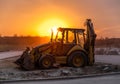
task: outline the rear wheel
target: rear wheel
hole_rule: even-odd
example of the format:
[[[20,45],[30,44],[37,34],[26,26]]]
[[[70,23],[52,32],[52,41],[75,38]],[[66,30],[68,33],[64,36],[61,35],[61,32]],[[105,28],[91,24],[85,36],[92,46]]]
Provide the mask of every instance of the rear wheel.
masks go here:
[[[74,67],[81,67],[86,65],[87,61],[86,55],[82,52],[78,51],[74,52],[68,57],[68,65]]]
[[[48,56],[46,56],[42,57],[39,61],[39,66],[42,68],[47,69],[52,67],[53,65],[53,59],[52,58]]]

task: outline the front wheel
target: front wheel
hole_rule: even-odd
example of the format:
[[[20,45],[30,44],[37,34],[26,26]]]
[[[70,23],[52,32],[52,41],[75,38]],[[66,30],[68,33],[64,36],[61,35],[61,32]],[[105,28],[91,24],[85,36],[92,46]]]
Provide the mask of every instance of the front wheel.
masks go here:
[[[80,51],[75,51],[77,52],[73,52],[68,58],[68,65],[72,67],[81,67],[85,66],[87,62],[87,58],[85,54],[84,53]]]
[[[47,69],[52,67],[53,65],[53,59],[49,56],[46,56],[42,57],[39,61],[39,66],[42,68]]]

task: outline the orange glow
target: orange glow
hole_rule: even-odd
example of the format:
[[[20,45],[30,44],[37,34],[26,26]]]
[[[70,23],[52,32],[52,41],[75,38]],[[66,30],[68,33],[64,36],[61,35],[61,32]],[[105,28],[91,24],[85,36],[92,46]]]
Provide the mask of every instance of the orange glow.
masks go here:
[[[58,31],[57,28],[59,27],[54,26],[52,29],[52,30],[54,34],[55,35],[56,35]]]
[[[57,32],[57,28],[60,27],[68,27],[67,23],[64,21],[60,19],[54,18],[53,19],[49,19],[42,22],[44,23],[41,23],[38,27],[38,31],[37,29],[38,35],[43,36],[50,36],[51,34],[51,28],[53,31],[55,36]]]

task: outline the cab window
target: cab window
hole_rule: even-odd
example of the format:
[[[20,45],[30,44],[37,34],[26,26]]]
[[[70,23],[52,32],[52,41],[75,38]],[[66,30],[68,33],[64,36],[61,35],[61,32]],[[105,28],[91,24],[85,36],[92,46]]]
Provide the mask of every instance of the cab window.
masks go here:
[[[80,44],[82,47],[84,44],[84,38],[83,33],[77,33],[77,44]]]

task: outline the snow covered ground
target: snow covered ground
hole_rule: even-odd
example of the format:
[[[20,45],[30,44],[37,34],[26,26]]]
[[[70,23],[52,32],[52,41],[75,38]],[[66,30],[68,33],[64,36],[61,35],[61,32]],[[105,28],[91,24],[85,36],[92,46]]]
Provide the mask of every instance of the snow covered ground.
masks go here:
[[[52,80],[40,81],[25,81],[27,82],[23,81],[15,82],[8,82],[3,84],[119,84],[120,82],[120,75],[119,74],[117,75],[108,75],[110,76],[106,75],[107,76],[92,77],[83,78],[73,79],[59,80],[53,80],[51,81]]]
[[[120,65],[120,55],[95,55],[95,60],[96,62],[109,63],[117,65]]]
[[[0,59],[2,59],[12,57],[16,56],[21,55],[23,51],[9,51],[5,52],[0,52]]]
[[[17,56],[21,55],[23,51],[11,51],[7,52],[1,52],[0,55],[0,79],[3,80],[14,80],[31,79],[40,79],[53,77],[53,78],[55,77],[74,76],[90,74],[99,74],[103,73],[103,69],[105,73],[107,69],[107,72],[112,71],[116,71],[115,66],[116,68],[116,65],[120,65],[120,56],[118,55],[96,55],[95,57],[95,61],[98,62],[104,62],[102,63],[96,63],[92,66],[87,66],[82,69],[80,68],[64,67],[59,68],[55,68],[48,70],[41,70],[43,69],[39,70],[31,71],[26,71],[26,72],[19,69],[19,65],[18,67],[14,62],[18,57]],[[117,64],[115,65],[109,65],[106,63],[115,64]],[[102,66],[105,66],[106,64],[108,65],[107,68]],[[9,59],[4,59],[7,58]],[[66,82],[65,84],[67,84]],[[119,71],[119,68],[118,69]]]
[[[110,63],[118,65],[120,65],[120,55],[95,55],[95,61],[97,62]],[[4,59],[7,58],[21,55],[23,51],[9,51],[7,52],[0,52],[0,59]]]
[[[95,53],[98,55],[120,55],[120,48],[95,48]]]

